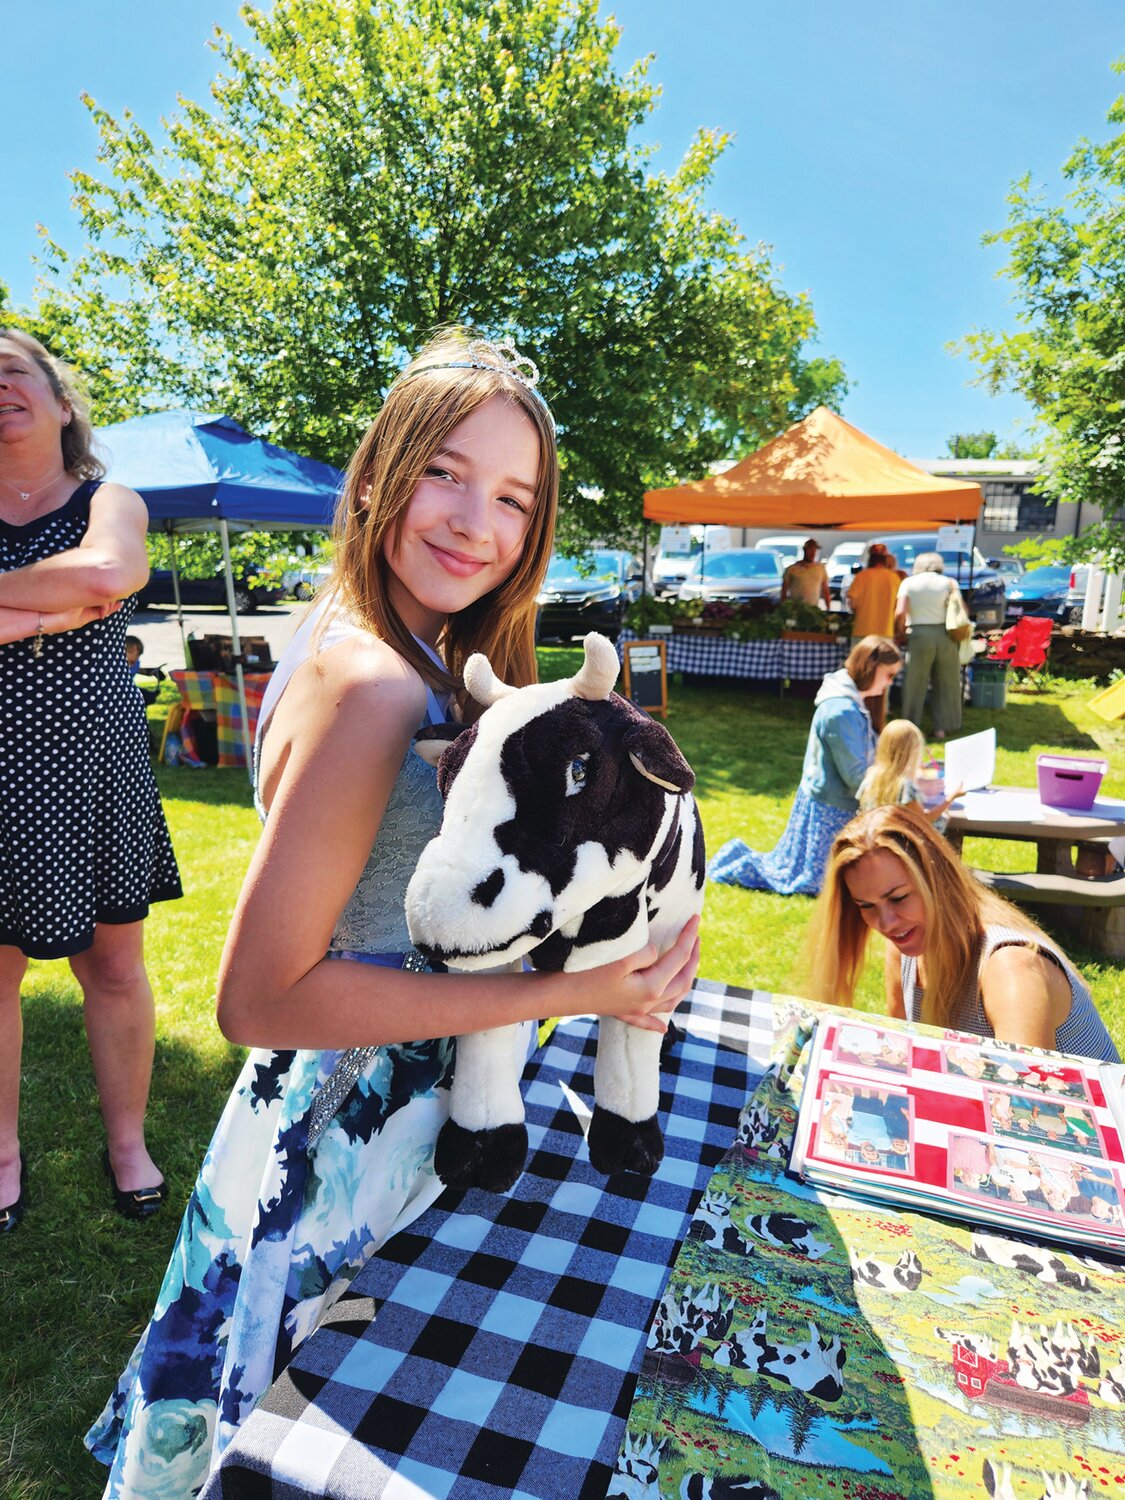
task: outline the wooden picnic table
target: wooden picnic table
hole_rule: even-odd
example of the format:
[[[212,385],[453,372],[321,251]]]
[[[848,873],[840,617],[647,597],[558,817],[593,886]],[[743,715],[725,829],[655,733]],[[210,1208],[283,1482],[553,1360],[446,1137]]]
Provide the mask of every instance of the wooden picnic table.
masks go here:
[[[1090,878],[1076,875],[1072,850],[1077,843],[1105,843],[1125,837],[1125,799],[1099,796],[1088,811],[1077,811],[1043,804],[1034,789],[1002,786],[971,791],[955,802],[948,812],[947,838],[960,853],[964,836],[1024,841],[1036,845],[1036,871],[1018,874],[976,870],[978,878],[1015,901],[1059,907],[1059,917],[1078,930],[1082,940],[1097,951],[1118,959],[1125,958],[1125,873]]]

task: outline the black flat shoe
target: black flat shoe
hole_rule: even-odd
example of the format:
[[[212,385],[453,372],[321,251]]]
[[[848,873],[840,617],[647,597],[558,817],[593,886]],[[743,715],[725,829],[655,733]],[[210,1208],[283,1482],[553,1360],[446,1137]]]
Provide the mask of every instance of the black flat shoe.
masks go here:
[[[28,1196],[26,1187],[28,1171],[25,1157],[21,1149],[20,1156],[20,1192],[15,1202],[0,1210],[0,1234],[11,1233],[16,1229],[26,1213],[28,1202]]]
[[[111,1186],[115,1209],[123,1217],[130,1220],[144,1219],[158,1212],[163,1207],[165,1196],[165,1184],[129,1191],[120,1189],[110,1163],[108,1148],[102,1154],[102,1166]]]

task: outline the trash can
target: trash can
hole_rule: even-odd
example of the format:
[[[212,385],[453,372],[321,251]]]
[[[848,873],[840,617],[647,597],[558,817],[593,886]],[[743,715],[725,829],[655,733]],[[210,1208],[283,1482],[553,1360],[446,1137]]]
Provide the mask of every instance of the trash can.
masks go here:
[[[1001,709],[1006,707],[1008,662],[978,659],[971,664],[970,703],[971,707]]]

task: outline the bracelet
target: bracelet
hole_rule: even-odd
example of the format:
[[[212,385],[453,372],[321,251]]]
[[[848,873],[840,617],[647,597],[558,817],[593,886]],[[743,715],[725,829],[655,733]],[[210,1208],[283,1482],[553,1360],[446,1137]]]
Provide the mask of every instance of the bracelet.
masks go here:
[[[31,651],[32,657],[37,660],[41,659],[43,652],[43,617],[41,613],[38,616],[38,625],[37,632],[32,642]]]

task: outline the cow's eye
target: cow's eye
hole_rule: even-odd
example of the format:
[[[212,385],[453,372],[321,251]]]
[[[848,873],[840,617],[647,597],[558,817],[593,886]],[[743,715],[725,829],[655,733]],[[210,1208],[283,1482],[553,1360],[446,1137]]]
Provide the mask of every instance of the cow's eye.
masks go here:
[[[587,763],[589,759],[588,753],[573,758],[567,766],[566,775],[566,796],[572,796],[578,794],[584,789],[587,777]]]

